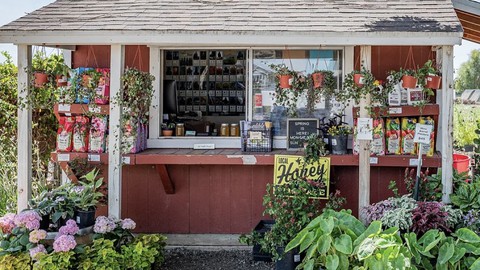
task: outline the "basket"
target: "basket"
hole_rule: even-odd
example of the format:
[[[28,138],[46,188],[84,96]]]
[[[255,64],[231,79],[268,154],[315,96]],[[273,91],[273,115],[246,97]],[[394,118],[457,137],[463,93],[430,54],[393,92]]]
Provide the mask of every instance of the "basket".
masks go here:
[[[268,152],[272,151],[272,146],[273,142],[272,133],[271,122],[263,121],[240,121],[241,131],[241,138],[242,142],[241,144],[243,152]]]

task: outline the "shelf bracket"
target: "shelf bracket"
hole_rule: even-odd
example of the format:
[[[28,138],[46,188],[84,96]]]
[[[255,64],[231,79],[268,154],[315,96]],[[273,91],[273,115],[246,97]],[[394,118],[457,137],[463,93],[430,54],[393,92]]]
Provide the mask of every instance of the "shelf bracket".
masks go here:
[[[77,178],[68,164],[68,162],[58,162],[60,166],[60,167],[65,173],[70,180],[71,182],[76,183],[78,182],[78,178]]]
[[[157,164],[156,163],[155,168],[159,175],[164,188],[166,194],[175,194],[175,188],[173,183],[169,175],[165,164]]]

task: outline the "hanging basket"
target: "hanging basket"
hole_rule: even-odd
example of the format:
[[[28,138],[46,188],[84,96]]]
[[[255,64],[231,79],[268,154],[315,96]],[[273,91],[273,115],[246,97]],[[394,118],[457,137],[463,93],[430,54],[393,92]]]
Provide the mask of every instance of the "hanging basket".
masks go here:
[[[312,86],[315,88],[319,88],[323,86],[324,82],[324,74],[320,72],[316,72],[311,75],[313,82],[314,85]]]
[[[417,79],[413,76],[408,75],[404,75],[402,78],[402,87],[405,88],[415,88],[417,84]]]
[[[48,75],[46,73],[42,72],[35,72],[34,75],[34,86],[38,88],[43,86],[47,83],[48,79]]]
[[[292,82],[292,75],[280,75],[278,76],[280,87],[283,88],[291,88]]]
[[[361,74],[354,74],[354,81],[355,85],[359,87],[363,87],[364,85],[364,76]]]
[[[442,77],[440,76],[432,75],[428,75],[426,78],[426,83],[425,87],[427,88],[434,89],[439,89],[441,84],[441,81]]]

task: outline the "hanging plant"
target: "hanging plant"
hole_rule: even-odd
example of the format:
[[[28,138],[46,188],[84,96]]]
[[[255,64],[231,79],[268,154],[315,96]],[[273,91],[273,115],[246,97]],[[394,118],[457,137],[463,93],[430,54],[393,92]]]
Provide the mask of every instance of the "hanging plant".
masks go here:
[[[316,70],[311,74],[312,84],[311,82],[312,87],[309,87],[307,93],[307,112],[311,114],[314,110],[316,105],[320,100],[322,96],[326,99],[330,99],[334,95],[336,87],[336,81],[332,71],[322,70]]]
[[[373,94],[377,87],[375,84],[375,79],[372,73],[364,68],[361,70],[355,70],[345,76],[343,87],[343,91],[338,91],[335,95],[336,100],[348,104],[349,100],[353,100],[357,105],[360,101],[360,99],[364,98],[369,94]]]
[[[275,91],[275,101],[274,105],[286,107],[288,116],[293,117],[297,117],[297,105],[299,97],[309,88],[310,81],[301,73],[296,71],[290,70],[285,64],[281,64],[277,65],[271,64],[270,68],[275,71],[276,88]],[[281,81],[285,75],[291,76],[290,77],[289,87],[284,88]]]

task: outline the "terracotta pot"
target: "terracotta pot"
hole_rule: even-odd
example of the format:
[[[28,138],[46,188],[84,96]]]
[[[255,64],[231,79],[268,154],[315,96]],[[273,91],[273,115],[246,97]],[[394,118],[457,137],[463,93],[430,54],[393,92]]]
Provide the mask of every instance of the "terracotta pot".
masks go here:
[[[319,88],[323,86],[324,80],[324,74],[320,72],[316,72],[311,75],[313,80],[314,88]]]
[[[67,76],[61,75],[56,75],[56,79],[57,87],[60,87],[67,86]]]
[[[415,88],[417,84],[417,79],[413,76],[408,75],[404,75],[402,78],[402,87],[405,88]]]
[[[442,77],[434,75],[428,75],[426,79],[426,88],[435,89],[439,89],[441,84],[441,81]]]
[[[173,129],[163,129],[162,132],[162,136],[172,136],[173,134]]]
[[[47,83],[48,79],[48,75],[46,73],[40,72],[35,72],[34,75],[35,79],[34,80],[34,86],[37,87],[41,87],[45,85]]]
[[[89,86],[91,78],[91,76],[87,75],[83,75],[82,78],[82,86],[87,87]]]
[[[361,74],[354,74],[354,83],[359,87],[363,87],[364,83],[364,76]]]
[[[290,75],[279,75],[279,83],[281,88],[290,88],[292,84],[292,76]]]

